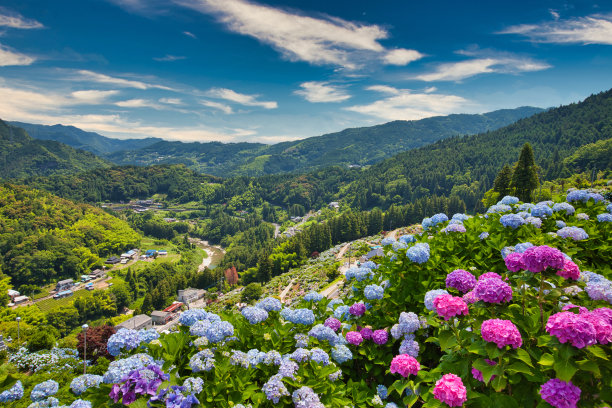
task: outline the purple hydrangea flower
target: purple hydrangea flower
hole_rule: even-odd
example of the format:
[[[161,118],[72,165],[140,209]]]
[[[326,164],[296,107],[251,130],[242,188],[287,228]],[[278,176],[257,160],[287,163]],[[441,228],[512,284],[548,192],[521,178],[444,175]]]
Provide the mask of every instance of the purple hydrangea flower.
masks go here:
[[[449,273],[446,278],[446,286],[454,288],[464,293],[472,290],[476,284],[477,281],[474,275],[467,271],[461,269],[457,269]]]
[[[386,330],[378,329],[380,330],[375,330],[372,335],[372,339],[375,344],[382,345],[387,343],[388,339],[388,334]]]
[[[545,246],[537,246],[529,248],[523,253],[522,261],[529,272],[537,273],[542,272],[548,268],[556,270],[562,269],[565,262],[565,258],[562,252],[555,248],[553,248],[543,245]]]
[[[552,379],[541,385],[540,392],[542,399],[551,405],[556,408],[576,408],[580,397],[581,391],[579,387],[573,385],[571,381],[567,382],[557,379]]]
[[[488,303],[501,303],[510,301],[512,298],[512,290],[509,285],[500,279],[492,278],[487,279],[480,279],[477,283],[474,289],[474,293],[477,298]]]

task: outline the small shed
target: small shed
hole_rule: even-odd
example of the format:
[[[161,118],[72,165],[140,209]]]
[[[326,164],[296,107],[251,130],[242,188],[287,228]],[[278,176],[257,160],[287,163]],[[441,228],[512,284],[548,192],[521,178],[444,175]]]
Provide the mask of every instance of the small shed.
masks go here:
[[[65,279],[67,280],[62,280],[58,282],[57,282],[55,290],[58,292],[61,292],[70,289],[74,286],[74,282],[73,279]]]
[[[171,321],[171,313],[162,311],[154,311],[151,313],[151,317],[153,324],[158,325],[162,325],[166,324],[170,319]]]
[[[149,316],[142,314],[133,317],[123,322],[116,326],[117,329],[124,328],[138,330],[143,329],[147,329],[152,327],[152,320]]]

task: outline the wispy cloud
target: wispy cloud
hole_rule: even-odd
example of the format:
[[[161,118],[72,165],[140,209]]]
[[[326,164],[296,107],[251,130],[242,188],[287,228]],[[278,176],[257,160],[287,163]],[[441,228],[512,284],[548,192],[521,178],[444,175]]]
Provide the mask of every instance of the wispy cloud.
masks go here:
[[[367,115],[374,116],[386,120],[416,120],[434,116],[447,115],[451,113],[456,113],[459,108],[465,109],[472,103],[464,98],[456,95],[452,95],[436,93],[429,89],[425,91],[417,92],[407,89],[398,89],[393,87],[382,85],[367,87],[367,90],[378,92],[387,96],[370,104],[362,105],[357,105],[345,108],[347,110]]]
[[[294,93],[303,97],[308,101],[313,103],[332,102],[341,102],[351,98],[351,95],[348,94],[344,88],[332,85],[328,82],[311,81],[300,84],[301,89],[294,92]]]
[[[278,106],[277,102],[273,101],[260,101],[257,99],[260,95],[251,95],[239,93],[227,88],[213,88],[206,93],[209,97],[222,99],[240,104],[247,106],[262,107],[266,109],[276,109]]]
[[[6,27],[20,29],[37,29],[44,28],[43,24],[35,20],[25,18],[19,14],[10,11],[4,8],[0,7],[0,27]]]
[[[0,45],[0,66],[25,66],[30,65],[37,60],[33,57],[23,54],[1,44]]]
[[[182,56],[176,56],[167,54],[163,57],[154,57],[153,60],[163,62],[170,62],[179,60],[183,60],[187,58],[188,57]]]
[[[80,91],[76,91],[71,93],[71,95],[74,100],[76,104],[97,104],[106,103],[109,97],[119,94],[119,91],[115,90],[102,91],[98,90],[84,90]]]
[[[197,36],[194,34],[188,31],[183,31],[183,34],[194,39],[197,39]]]
[[[481,74],[494,73],[517,74],[522,72],[541,71],[552,67],[549,64],[531,59],[527,57],[509,56],[491,56],[450,63],[445,63],[438,66],[433,72],[417,75],[411,78],[428,82],[435,81],[458,81]],[[465,55],[471,55],[467,52],[460,52]]]
[[[107,84],[127,88],[134,88],[143,90],[155,88],[165,90],[174,90],[171,88],[163,85],[153,84],[135,80],[111,76],[86,70],[80,70],[75,73],[77,75],[73,75],[68,79],[89,81],[97,83]]]
[[[172,105],[183,105],[183,101],[181,99],[177,98],[160,98],[159,101],[161,103]]]
[[[411,50],[387,50],[378,42],[389,37],[388,32],[380,26],[355,23],[331,16],[312,17],[298,12],[288,11],[243,0],[174,0],[176,3],[203,13],[216,15],[220,22],[233,32],[253,37],[275,48],[287,59],[293,61],[303,61],[317,65],[333,65],[351,69],[359,68],[365,61],[376,59],[385,63],[405,65],[421,54]]]
[[[119,101],[114,104],[117,106],[127,108],[150,108],[158,110],[164,109],[164,107],[154,102],[143,99],[128,99],[130,100]]]
[[[219,110],[225,113],[226,114],[233,114],[233,110],[231,106],[222,103],[206,100],[201,100],[200,103],[205,106],[208,107]]]
[[[612,14],[602,15],[594,15],[569,19],[561,20],[553,14],[556,20],[537,24],[527,24],[512,26],[500,32],[500,34],[516,34],[528,37],[532,42],[541,43],[576,44],[597,44],[612,45]]]

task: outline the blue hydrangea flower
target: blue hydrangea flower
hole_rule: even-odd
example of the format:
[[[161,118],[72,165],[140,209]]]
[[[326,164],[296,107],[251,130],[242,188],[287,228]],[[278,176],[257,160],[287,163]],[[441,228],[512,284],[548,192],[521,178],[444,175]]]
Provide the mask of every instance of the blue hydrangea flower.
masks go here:
[[[393,251],[398,252],[403,249],[405,249],[408,247],[406,243],[401,241],[397,241],[393,243],[392,246]]]
[[[24,393],[23,385],[19,379],[12,387],[0,393],[0,402],[6,403],[16,401],[22,398]]]
[[[266,297],[257,303],[256,306],[267,311],[267,312],[274,311],[280,311],[282,308],[282,304],[279,299],[278,299],[271,297]]]
[[[572,226],[570,227],[564,227],[557,231],[557,235],[562,238],[566,239],[567,238],[571,238],[575,241],[578,241],[588,239],[589,237],[585,230],[579,227]]]
[[[575,213],[575,209],[571,204],[564,202],[560,203],[555,203],[553,206],[553,210],[554,212],[558,212],[565,211],[567,215],[571,215]]]
[[[428,291],[425,295],[424,302],[426,309],[431,311],[434,310],[433,302],[437,296],[444,294],[448,294],[447,290],[441,289],[435,289],[437,290],[432,290]]]
[[[556,227],[558,228],[562,228],[566,227],[566,223],[564,221],[558,220],[556,222]]]
[[[311,291],[306,295],[304,296],[304,300],[308,302],[319,302],[323,297],[324,296],[315,291]]]
[[[193,355],[190,360],[189,365],[193,372],[210,371],[214,368],[215,364],[214,354],[210,349],[205,349]]]
[[[184,381],[183,385],[188,393],[193,394],[198,394],[202,392],[203,390],[203,386],[204,382],[202,378],[198,377],[189,377]]]
[[[417,359],[420,349],[419,343],[415,341],[416,340],[409,338],[403,339],[400,345],[399,352],[401,354],[407,354]]]
[[[341,305],[343,304],[343,300],[339,298],[335,298],[337,299],[333,299],[328,303],[327,308],[333,310],[337,305]]]
[[[331,355],[332,353],[332,357],[338,364],[342,364],[347,361],[352,359],[353,357],[352,353],[349,348],[344,345],[336,345],[332,350]]]
[[[610,204],[608,204],[606,208],[606,210],[610,213],[612,213],[612,203]]]
[[[487,213],[487,214],[492,213],[500,213],[511,212],[513,208],[508,205],[504,204],[497,204],[488,208]]]
[[[542,220],[541,219],[536,217],[530,216],[525,219],[526,223],[530,224],[536,227],[537,228],[541,228],[542,224]]]
[[[455,213],[452,217],[451,219],[454,220],[465,221],[469,219],[470,217],[470,216],[463,213]]]
[[[424,218],[421,223],[422,227],[424,231],[428,231],[434,224],[431,219],[432,218]]]
[[[479,236],[480,241],[481,240],[485,239],[489,237],[489,233],[486,231],[482,232]]]
[[[464,224],[458,223],[460,224],[450,224],[443,228],[442,231],[447,234],[450,232],[455,232],[464,233],[466,232],[466,228],[462,225]]]
[[[612,222],[612,214],[607,213],[603,213],[598,215],[597,216],[597,221],[600,222]]]
[[[281,311],[282,317],[286,320],[290,322],[296,324],[311,325],[315,322],[315,317],[313,311],[309,309],[292,309],[286,308]]]
[[[36,385],[32,390],[30,396],[31,400],[35,402],[40,401],[48,397],[56,394],[59,388],[59,384],[53,380],[47,380]]]
[[[553,212],[552,208],[547,205],[542,204],[538,204],[531,210],[531,214],[533,217],[544,218],[545,218],[552,215],[554,213]]]
[[[364,290],[364,296],[369,300],[375,300],[382,299],[384,296],[384,289],[380,286],[375,284],[371,284],[371,285],[366,286]]]
[[[396,242],[394,238],[388,237],[386,237],[382,239],[381,244],[383,246],[392,245],[394,241],[395,242]]]
[[[292,393],[292,399],[296,408],[325,408],[325,406],[321,403],[318,395],[309,387],[303,386]]]
[[[449,219],[447,215],[443,213],[439,213],[434,215],[431,217],[431,220],[434,226],[440,223],[448,221]]]
[[[388,395],[388,389],[384,385],[380,384],[378,385],[377,386],[377,395],[383,400],[387,399]]]
[[[376,269],[380,266],[375,263],[376,262],[371,261],[367,261],[363,263],[362,262],[361,267],[366,268],[372,269],[370,270]]]
[[[407,244],[413,243],[416,242],[416,238],[411,234],[408,234],[400,236],[399,241],[404,243]]]
[[[191,326],[197,321],[204,320],[208,318],[208,313],[202,309],[191,309],[182,313],[179,319],[179,321],[182,325]]]
[[[234,328],[232,324],[226,321],[221,321],[211,325],[206,329],[205,336],[211,343],[216,343],[220,342],[224,340],[228,337],[233,336],[234,332]]]
[[[515,245],[514,248],[514,252],[523,253],[529,248],[535,246],[530,242],[523,242],[525,243],[520,243]]]
[[[430,253],[430,249],[428,243],[417,243],[412,247],[407,250],[406,255],[411,261],[416,263],[423,264],[429,260]]]
[[[89,401],[80,399],[76,399],[78,400],[73,401],[69,407],[70,408],[92,408],[92,403]]]
[[[110,363],[109,367],[103,377],[103,383],[108,384],[119,383],[123,377],[128,375],[132,371],[140,369],[156,363],[152,356],[143,353],[139,353],[124,359],[116,360]]]
[[[518,204],[519,200],[519,198],[517,197],[506,195],[508,196],[504,196],[498,203],[498,204],[511,205]]]
[[[536,207],[535,206],[535,204],[531,203],[523,203],[518,206],[517,211],[522,212],[530,212],[532,208]]]
[[[612,282],[607,280],[600,282],[590,282],[586,284],[585,290],[590,298],[593,300],[602,300],[612,304]]]
[[[325,351],[320,348],[314,348],[310,350],[310,360],[320,364],[324,366],[326,366],[330,364],[330,359],[329,355]]]
[[[308,335],[315,338],[320,341],[328,341],[332,346],[336,344],[338,339],[336,332],[332,329],[322,324],[317,324],[309,331]]]
[[[582,221],[588,220],[590,219],[589,215],[585,213],[579,213],[575,215],[578,220],[584,220]]]
[[[265,394],[268,400],[272,401],[275,405],[278,403],[281,397],[290,395],[287,389],[282,381],[282,377],[278,374],[273,376],[262,386],[262,390]]]
[[[84,392],[90,388],[96,388],[103,382],[103,377],[99,375],[88,374],[84,374],[74,378],[71,383],[70,386],[71,391],[76,395],[80,395]]]
[[[347,305],[341,305],[334,310],[334,317],[341,321],[344,320],[348,319],[350,317],[350,313],[349,311],[350,307]]]
[[[48,397],[48,398],[38,401],[33,402],[32,404],[28,405],[28,408],[44,408],[59,407],[59,401],[57,398],[53,397]]]
[[[241,312],[244,317],[248,320],[250,324],[256,324],[260,323],[264,321],[268,318],[268,312],[262,308],[256,307],[244,307]]]

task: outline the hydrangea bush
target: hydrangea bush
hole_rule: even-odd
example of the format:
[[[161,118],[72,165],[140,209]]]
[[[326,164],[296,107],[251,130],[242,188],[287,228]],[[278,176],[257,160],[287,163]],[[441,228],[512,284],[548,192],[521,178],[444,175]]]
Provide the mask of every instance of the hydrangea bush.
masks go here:
[[[521,203],[514,197],[505,197],[482,216],[437,214],[423,221],[424,233],[383,240],[386,257],[346,272],[346,286],[351,288],[343,298],[330,300],[312,292],[288,308],[270,296],[236,313],[213,313],[196,309],[183,313],[176,331],[156,337],[153,333],[118,332],[108,343],[116,358],[102,376],[79,376],[69,385],[74,398],[61,404],[80,406],[120,406],[112,404],[159,407],[406,407],[573,407],[608,408],[612,399],[612,289],[610,262],[612,258],[612,223],[597,215],[609,214],[610,205],[595,193],[571,191],[566,202]],[[0,384],[0,399],[14,401],[31,395],[13,380]],[[40,395],[47,395],[48,382]]]

